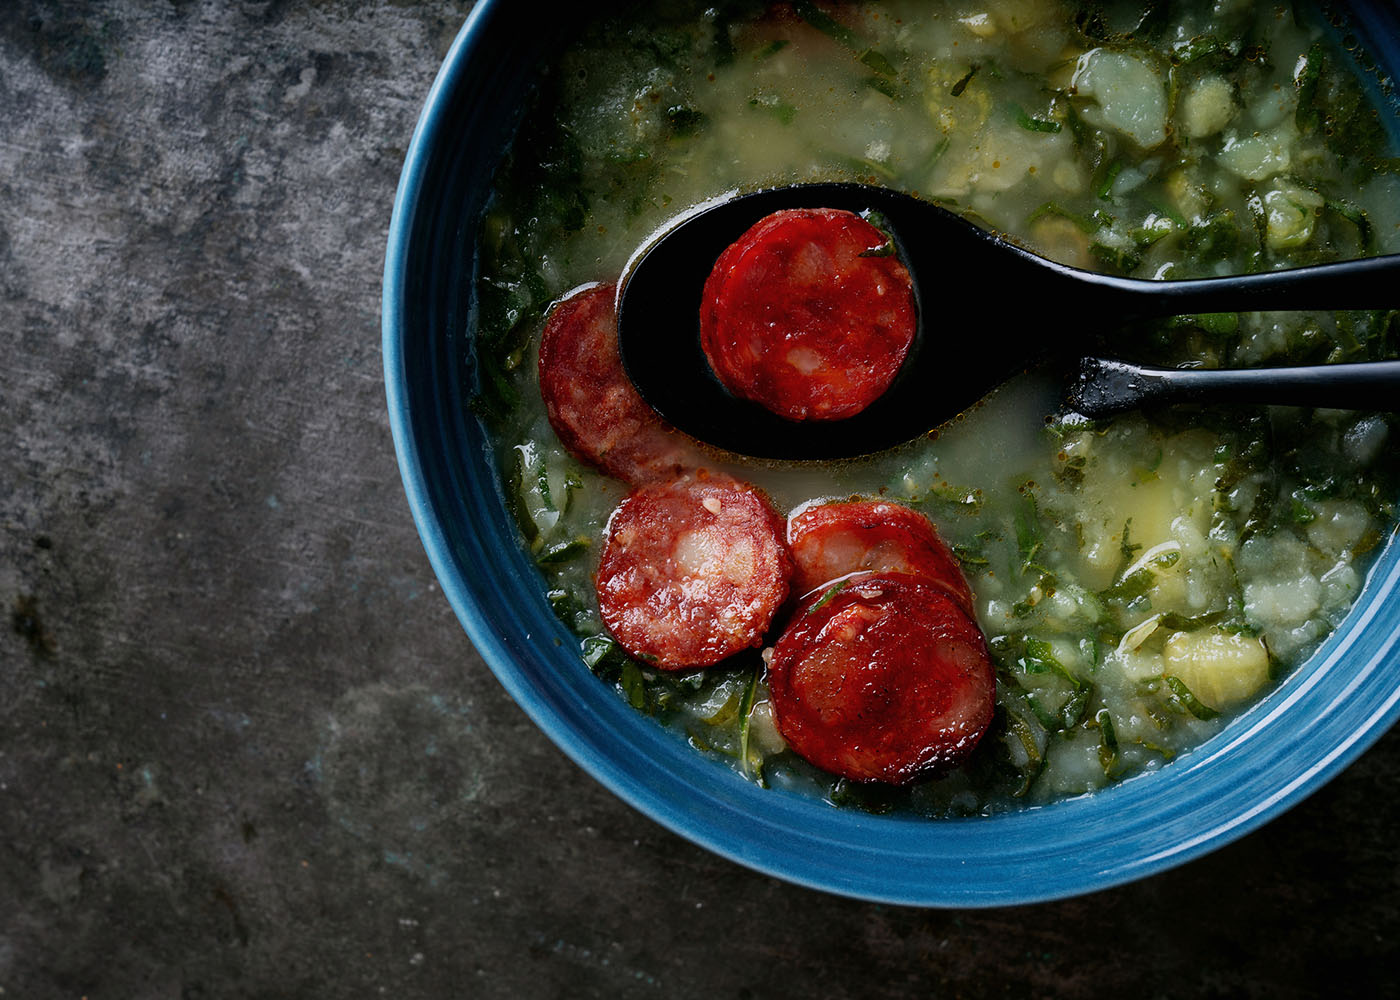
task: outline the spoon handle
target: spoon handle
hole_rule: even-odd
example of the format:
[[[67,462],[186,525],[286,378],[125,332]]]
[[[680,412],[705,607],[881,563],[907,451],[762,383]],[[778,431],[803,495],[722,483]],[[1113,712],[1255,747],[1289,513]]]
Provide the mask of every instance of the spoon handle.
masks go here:
[[[1087,417],[1100,417],[1143,406],[1181,402],[1206,403],[1216,402],[1305,406],[1386,411],[1400,411],[1400,361],[1387,361],[1275,368],[1205,370],[1146,367],[1103,358],[1084,358],[1066,394],[1065,407]]]
[[[1107,282],[1126,294],[1121,303],[1125,313],[1135,316],[1159,316],[1203,312],[1262,311],[1304,309],[1344,309],[1391,308],[1400,303],[1400,253],[1282,270],[1200,279],[1176,280],[1111,279]]]

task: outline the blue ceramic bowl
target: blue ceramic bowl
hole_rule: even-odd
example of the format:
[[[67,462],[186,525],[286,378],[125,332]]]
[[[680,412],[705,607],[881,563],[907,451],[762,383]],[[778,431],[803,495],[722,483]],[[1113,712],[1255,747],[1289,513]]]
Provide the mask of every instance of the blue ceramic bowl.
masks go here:
[[[750,784],[630,707],[591,675],[576,653],[577,642],[554,615],[505,507],[483,432],[467,406],[475,373],[472,355],[474,240],[495,163],[519,117],[519,101],[542,57],[540,24],[522,4],[483,0],[472,10],[427,98],[400,181],[388,243],[383,302],[383,349],[389,411],[404,484],[419,531],[443,589],[471,639],[513,698],[560,748],[617,795],[670,829],[728,858],[792,882],[865,899],[930,906],[991,906],[1049,900],[1113,886],[1181,864],[1257,828],[1322,785],[1370,746],[1400,714],[1400,548],[1393,539],[1381,555],[1352,614],[1319,651],[1276,690],[1202,746],[1165,767],[1088,796],[1014,814],[946,821],[870,815]],[[1347,27],[1383,69],[1400,77],[1400,13],[1385,0],[1354,5]]]

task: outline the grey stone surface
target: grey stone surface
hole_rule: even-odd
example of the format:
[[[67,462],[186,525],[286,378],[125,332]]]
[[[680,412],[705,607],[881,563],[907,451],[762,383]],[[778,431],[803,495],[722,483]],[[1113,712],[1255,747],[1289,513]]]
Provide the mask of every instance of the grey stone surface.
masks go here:
[[[378,287],[396,177],[422,99],[468,2],[153,0],[0,1],[0,598],[8,611],[0,646],[0,996],[29,998],[482,997],[1334,996],[1396,986],[1400,737],[1390,734],[1329,787],[1263,830],[1182,869],[1088,898],[1005,911],[928,912],[863,904],[788,886],[705,853],[628,809],[570,764],[513,705],[473,651],[435,585],[402,496],[382,400]]]

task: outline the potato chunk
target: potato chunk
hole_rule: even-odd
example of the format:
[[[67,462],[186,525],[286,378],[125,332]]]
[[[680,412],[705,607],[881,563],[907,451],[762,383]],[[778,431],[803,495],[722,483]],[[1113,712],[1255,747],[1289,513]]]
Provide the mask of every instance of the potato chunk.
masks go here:
[[[1266,240],[1270,248],[1277,250],[1302,246],[1310,240],[1314,232],[1315,222],[1324,204],[1324,199],[1316,192],[1288,182],[1276,182],[1272,188],[1265,193],[1263,199],[1266,221]]]
[[[1268,653],[1260,639],[1210,630],[1191,632],[1177,632],[1169,638],[1163,648],[1164,672],[1180,679],[1201,702],[1214,709],[1221,710],[1248,700],[1266,684],[1269,678]]]
[[[1117,130],[1143,148],[1154,148],[1166,139],[1167,95],[1164,77],[1149,63],[1138,57],[1100,47],[1081,56],[1072,81],[1078,94],[1096,99],[1102,123]]]
[[[1188,137],[1194,139],[1202,138],[1215,134],[1229,124],[1237,110],[1231,85],[1223,77],[1211,76],[1199,81],[1188,89],[1183,96],[1179,108],[1179,116],[1183,130]]]

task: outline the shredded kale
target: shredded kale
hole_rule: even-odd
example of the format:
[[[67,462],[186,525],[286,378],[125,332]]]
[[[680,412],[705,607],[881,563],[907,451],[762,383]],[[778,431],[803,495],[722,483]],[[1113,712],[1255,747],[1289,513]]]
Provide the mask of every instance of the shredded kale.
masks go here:
[[[862,47],[859,37],[848,28],[841,24],[809,0],[794,0],[793,9],[798,18],[849,48],[858,49]]]
[[[1030,723],[1020,714],[1008,708],[1005,712],[1006,730],[1016,741],[1026,758],[1026,763],[1021,769],[1021,785],[1012,792],[1013,797],[1021,798],[1025,796],[1044,769],[1045,759]]]
[[[1089,250],[1096,260],[1110,269],[1124,273],[1130,273],[1142,264],[1142,256],[1136,249],[1128,248],[1117,248],[1098,241],[1091,243]]]
[[[979,64],[973,63],[966,74],[953,84],[950,90],[950,95],[956,98],[961,96],[973,78],[980,68]]]
[[[629,658],[622,664],[619,675],[618,684],[625,698],[632,707],[639,710],[647,709],[647,686],[641,669],[637,663]]]
[[[1124,165],[1121,160],[1113,160],[1106,165],[1100,178],[1094,188],[1094,192],[1100,200],[1110,200],[1113,186]]]
[[[586,637],[581,644],[581,652],[584,662],[595,674],[608,680],[616,680],[624,664],[629,658],[620,645],[609,635],[601,633]]]
[[[851,579],[847,578],[838,582],[826,590],[816,602],[812,606],[808,608],[806,614],[812,614],[822,608],[850,584]]]
[[[1175,707],[1186,712],[1203,721],[1208,721],[1217,717],[1219,712],[1199,701],[1182,680],[1175,676],[1168,675],[1164,678],[1166,687],[1170,693],[1169,701]]]
[[[1327,200],[1324,204],[1325,209],[1352,224],[1356,229],[1362,253],[1366,255],[1375,254],[1376,248],[1373,228],[1366,211],[1348,200],[1338,198]]]
[[[1130,543],[1130,530],[1132,521],[1132,517],[1128,517],[1124,524],[1120,546],[1120,550],[1125,560],[1130,561],[1134,558],[1135,554],[1142,548],[1142,544],[1134,544]]]
[[[1034,495],[1028,491],[1022,491],[1023,500],[1017,507],[1015,515],[1015,526],[1017,546],[1023,573],[1031,569],[1044,543],[1044,533],[1040,521],[1038,507]]]
[[[763,756],[759,753],[750,753],[750,742],[751,716],[757,693],[759,682],[763,670],[762,665],[755,667],[744,689],[743,697],[740,704],[739,755],[742,770],[745,776],[754,778],[761,787],[767,787],[763,774]]]
[[[880,75],[891,77],[896,75],[896,69],[886,57],[875,49],[869,49],[860,56],[860,62]]]
[[[677,138],[689,138],[699,133],[708,122],[708,118],[704,113],[692,108],[682,105],[675,105],[666,110],[666,119],[672,135]]]
[[[1207,33],[1177,43],[1172,46],[1171,57],[1174,64],[1178,66],[1186,66],[1206,58],[1223,54],[1230,55],[1230,46],[1215,35]],[[1239,45],[1235,43],[1234,47],[1237,52]]]
[[[870,248],[861,252],[858,256],[863,257],[890,257],[896,255],[896,250],[889,222],[881,212],[871,210],[864,214],[865,220],[882,234],[884,241],[880,246]]]
[[[536,561],[541,565],[555,565],[573,560],[588,551],[591,545],[591,540],[587,537],[581,536],[557,543],[545,549],[536,556]]]
[[[866,86],[880,93],[894,101],[902,100],[901,94],[892,81],[884,77],[874,76],[866,78],[862,81]]]
[[[787,47],[790,43],[790,39],[776,39],[763,46],[754,55],[755,60],[761,61],[770,58]]]
[[[1013,103],[1008,105],[1008,111],[1020,127],[1029,131],[1044,133],[1059,133],[1063,127],[1060,122],[1053,120],[1029,115],[1020,105]]]
[[[763,94],[751,98],[749,102],[750,106],[766,110],[770,113],[783,125],[790,125],[796,117],[798,110],[795,106],[774,95],[768,94]]]
[[[1305,135],[1315,133],[1321,125],[1323,117],[1318,98],[1324,52],[1322,42],[1315,42],[1304,57],[1300,60],[1295,70],[1294,81],[1297,92],[1297,104],[1295,114],[1295,122],[1299,132]]]

